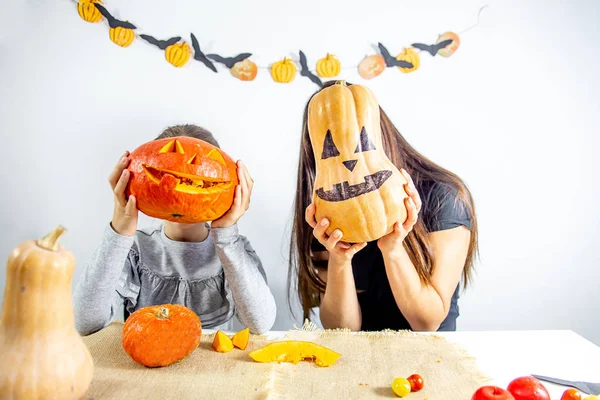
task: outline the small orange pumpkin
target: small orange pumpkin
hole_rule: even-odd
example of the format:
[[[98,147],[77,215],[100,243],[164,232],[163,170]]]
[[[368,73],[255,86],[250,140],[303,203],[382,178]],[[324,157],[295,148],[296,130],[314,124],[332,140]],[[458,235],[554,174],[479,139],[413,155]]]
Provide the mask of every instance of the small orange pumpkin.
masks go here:
[[[185,136],[150,141],[136,148],[130,155],[131,161],[128,168],[132,175],[127,188],[127,194],[136,196],[138,209],[149,216],[180,223],[195,223],[212,221],[223,215],[232,205],[238,180],[236,163],[225,153],[216,147],[201,140]]]
[[[125,351],[133,360],[148,367],[163,367],[184,359],[199,346],[202,330],[201,321],[193,311],[183,305],[171,304],[142,307],[130,315],[124,325],[122,333],[122,344]]]
[[[271,70],[272,77],[275,82],[282,83],[288,83],[293,81],[295,77],[297,70],[296,66],[291,59],[286,57],[282,60],[277,62],[272,65]]]
[[[231,69],[232,75],[236,78],[243,81],[250,81],[254,80],[257,75],[258,70],[257,66],[254,62],[247,58],[242,61],[235,63]]]
[[[98,9],[94,6],[94,2],[95,3],[103,4],[101,0],[79,0],[78,5],[78,12],[81,18],[85,21],[92,23],[96,23],[102,20],[102,15]]]
[[[185,65],[189,60],[191,56],[191,49],[189,45],[185,41],[168,46],[165,51],[165,57],[167,61],[176,67],[181,67]]]
[[[366,57],[358,66],[359,75],[364,79],[368,80],[376,77],[383,73],[386,67],[386,65],[384,57],[378,54],[377,54]]]
[[[412,68],[398,67],[398,69],[404,73],[412,72],[418,69],[420,65],[420,57],[418,53],[411,47],[407,47],[407,48],[395,58],[400,61],[405,61],[410,63],[414,66]]]
[[[441,56],[446,57],[450,57],[458,48],[460,44],[460,40],[458,35],[453,32],[446,32],[439,36],[436,43],[440,43],[446,40],[452,40],[452,43],[444,48],[439,50],[438,53]]]
[[[316,68],[317,74],[321,77],[334,77],[339,75],[341,69],[341,65],[339,60],[335,56],[331,54],[327,54],[326,57],[321,59],[317,61]]]
[[[329,236],[336,228],[343,232],[342,240],[353,243],[374,241],[391,232],[396,222],[404,223],[407,215],[404,200],[407,196],[403,186],[407,183],[403,176],[387,156],[383,147],[381,132],[379,105],[373,93],[366,86],[353,85],[348,86],[342,81],[316,93],[308,104],[308,129],[315,160],[315,177],[313,191],[313,202],[316,208],[316,219],[319,221],[326,217],[330,222],[327,232]]]

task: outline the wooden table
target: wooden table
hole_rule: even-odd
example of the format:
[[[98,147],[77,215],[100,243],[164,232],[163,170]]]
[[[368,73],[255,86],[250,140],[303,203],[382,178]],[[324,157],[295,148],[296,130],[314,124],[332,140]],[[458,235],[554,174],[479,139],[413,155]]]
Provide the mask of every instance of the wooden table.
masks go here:
[[[494,384],[501,387],[506,388],[511,380],[517,377],[532,374],[548,376],[577,381],[600,382],[600,347],[596,345],[570,330],[538,330],[536,331],[478,331],[436,332],[437,335],[444,336],[450,341],[456,342],[469,351],[471,355],[477,358],[477,362],[482,371],[494,379]],[[543,382],[553,399],[559,400],[566,387],[555,384]],[[273,338],[282,338],[286,332],[280,331],[272,331],[266,335]],[[207,329],[206,333],[215,332]]]

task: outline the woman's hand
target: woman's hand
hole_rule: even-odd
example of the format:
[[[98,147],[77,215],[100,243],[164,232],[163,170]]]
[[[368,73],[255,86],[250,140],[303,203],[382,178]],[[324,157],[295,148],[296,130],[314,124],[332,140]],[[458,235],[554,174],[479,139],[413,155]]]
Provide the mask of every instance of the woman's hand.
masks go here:
[[[378,246],[385,257],[395,254],[398,252],[403,250],[403,241],[413,228],[418,219],[418,214],[421,210],[422,202],[410,175],[402,168],[401,172],[408,183],[403,186],[408,196],[405,200],[405,203],[407,211],[407,217],[405,223],[396,222],[396,223],[392,232],[378,240]]]
[[[254,183],[254,181],[251,177],[246,167],[241,160],[238,160],[237,165],[238,166],[237,171],[239,182],[235,189],[234,201],[230,209],[220,218],[212,222],[211,227],[214,228],[225,228],[234,225],[249,208],[251,194]]]
[[[113,217],[111,223],[113,230],[117,233],[124,236],[133,236],[137,228],[138,218],[138,212],[136,204],[136,200],[134,196],[130,196],[127,199],[125,195],[126,188],[130,178],[130,172],[126,169],[130,162],[128,150],[126,151],[110,174],[108,179],[114,194],[114,206]]]
[[[306,208],[305,214],[305,218],[308,223],[313,229],[313,236],[326,248],[329,253],[329,261],[349,262],[355,254],[366,246],[366,243],[357,243],[351,246],[349,243],[341,241],[343,234],[338,228],[329,236],[325,233],[330,223],[325,217],[317,224],[315,213],[316,209],[313,203]]]

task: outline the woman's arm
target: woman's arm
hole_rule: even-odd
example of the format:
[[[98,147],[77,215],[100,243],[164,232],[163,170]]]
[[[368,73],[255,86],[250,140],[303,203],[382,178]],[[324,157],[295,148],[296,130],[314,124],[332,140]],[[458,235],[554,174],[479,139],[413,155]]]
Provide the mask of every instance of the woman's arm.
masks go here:
[[[250,329],[251,333],[261,334],[270,330],[275,322],[276,314],[276,303],[267,283],[266,274],[259,258],[246,238],[238,234],[237,224],[226,228],[212,229],[217,254],[223,266],[226,279],[231,289],[240,322]]]
[[[317,259],[328,259],[328,266],[325,280],[327,283],[325,293],[321,298],[320,311],[320,316],[323,326],[328,329],[341,328],[347,328],[353,331],[359,331],[362,326],[362,317],[357,295],[351,264],[352,256],[365,247],[367,243],[359,243],[351,246],[347,243],[341,241],[343,234],[339,230],[335,230],[330,237],[325,233],[330,222],[326,219],[322,219],[318,225],[315,216],[315,206],[311,204],[306,210],[305,218],[313,229],[313,236],[328,250],[312,254]]]
[[[435,260],[434,271],[429,285],[422,283],[414,266],[404,248],[397,253],[384,254],[384,261],[388,278],[396,303],[413,330],[422,331],[436,331],[448,314],[452,296],[459,282],[467,255],[470,237],[470,232],[465,226],[431,233],[430,236]]]

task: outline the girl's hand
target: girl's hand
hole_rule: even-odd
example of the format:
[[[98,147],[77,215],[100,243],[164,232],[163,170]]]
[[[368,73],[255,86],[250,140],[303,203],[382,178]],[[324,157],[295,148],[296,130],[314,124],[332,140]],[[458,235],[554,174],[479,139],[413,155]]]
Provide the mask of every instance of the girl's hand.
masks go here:
[[[230,209],[220,218],[212,222],[211,227],[214,228],[224,228],[229,227],[237,223],[241,216],[248,210],[254,181],[251,177],[246,167],[241,160],[238,160],[237,165],[238,166],[237,171],[239,182],[235,189],[234,201]]]
[[[130,162],[128,150],[126,151],[110,174],[108,179],[114,194],[114,206],[113,217],[111,223],[113,230],[117,233],[124,236],[133,236],[137,228],[138,218],[138,211],[136,205],[136,200],[134,196],[131,196],[127,199],[125,195],[125,191],[130,178],[130,172],[126,169]]]
[[[421,210],[422,202],[410,175],[402,168],[401,172],[408,183],[403,186],[408,196],[405,200],[405,203],[407,211],[407,220],[402,224],[398,222],[395,224],[392,232],[378,240],[378,246],[384,255],[384,257],[395,254],[399,251],[403,250],[402,242],[410,232],[412,230],[418,219],[418,214]]]
[[[313,203],[306,208],[305,214],[305,218],[308,223],[313,229],[313,236],[326,248],[329,253],[329,261],[347,262],[350,261],[355,254],[366,246],[366,243],[357,243],[351,246],[349,243],[341,241],[343,234],[340,230],[336,229],[330,237],[325,233],[330,222],[325,217],[317,224],[315,213],[316,208]]]

